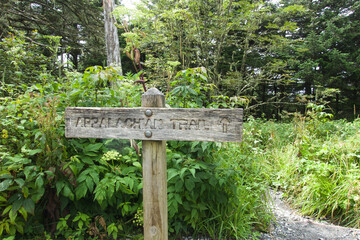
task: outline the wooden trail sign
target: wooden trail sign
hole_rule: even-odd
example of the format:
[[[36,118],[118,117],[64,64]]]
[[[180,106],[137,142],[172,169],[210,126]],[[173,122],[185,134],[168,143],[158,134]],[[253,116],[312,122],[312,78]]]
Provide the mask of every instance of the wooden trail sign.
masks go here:
[[[224,110],[216,109],[184,109],[162,108],[149,108],[67,108],[65,113],[66,125],[66,137],[91,138],[114,138],[127,139],[150,140],[169,140],[192,141],[208,141],[237,142],[241,141],[242,129],[242,111],[239,109],[228,109]]]
[[[242,109],[179,109],[165,108],[165,97],[158,89],[152,88],[142,95],[142,108],[83,108],[71,107],[65,109],[65,137],[70,138],[111,138],[143,140],[143,196],[144,218],[144,240],[156,239],[163,240],[168,238],[167,188],[166,165],[166,140],[197,141],[242,142]]]

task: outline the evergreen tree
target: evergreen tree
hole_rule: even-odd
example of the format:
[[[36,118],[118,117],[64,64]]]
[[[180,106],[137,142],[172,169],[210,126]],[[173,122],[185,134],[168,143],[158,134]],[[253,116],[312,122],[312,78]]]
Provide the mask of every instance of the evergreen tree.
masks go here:
[[[97,64],[101,64],[104,60],[104,29],[102,17],[102,2],[93,0],[92,1],[82,0],[58,0],[54,1],[38,0],[27,0],[21,1],[1,0],[0,19],[0,36],[4,37],[11,28],[18,30],[25,31],[29,37],[32,31],[37,30],[41,35],[57,36],[61,36],[61,47],[58,52],[59,56],[65,54],[72,63],[75,69],[83,69],[87,66]],[[48,42],[45,38],[43,43]],[[45,51],[44,54],[51,55]]]

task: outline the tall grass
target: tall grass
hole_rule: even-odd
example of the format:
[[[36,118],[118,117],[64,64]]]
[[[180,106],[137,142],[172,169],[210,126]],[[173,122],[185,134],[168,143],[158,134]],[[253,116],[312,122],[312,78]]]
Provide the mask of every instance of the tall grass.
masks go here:
[[[313,111],[304,116],[296,115],[291,123],[283,123],[267,122],[256,120],[250,120],[246,127],[246,131],[251,133],[251,138],[256,149],[253,153],[254,157],[260,159],[264,177],[268,178],[272,186],[282,189],[290,202],[304,214],[320,218],[325,218],[342,225],[360,228],[360,130],[360,119],[350,122],[342,120],[330,121],[326,115],[321,115]]]

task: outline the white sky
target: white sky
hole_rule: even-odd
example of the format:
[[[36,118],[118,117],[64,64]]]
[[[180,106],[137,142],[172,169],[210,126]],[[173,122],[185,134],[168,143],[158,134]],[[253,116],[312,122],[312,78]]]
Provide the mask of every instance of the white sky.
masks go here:
[[[135,9],[135,4],[140,2],[140,0],[121,0],[121,3],[126,6],[126,7],[131,9]],[[281,0],[271,0],[271,2],[276,3],[277,3]]]
[[[121,0],[121,3],[128,8],[133,9],[135,9],[135,4],[141,2],[138,0]]]

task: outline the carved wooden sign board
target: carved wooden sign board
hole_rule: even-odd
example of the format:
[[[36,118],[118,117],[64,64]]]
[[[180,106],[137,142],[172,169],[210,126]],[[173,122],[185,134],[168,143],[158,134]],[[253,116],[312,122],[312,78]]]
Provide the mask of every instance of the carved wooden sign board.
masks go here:
[[[197,141],[242,142],[242,109],[181,109],[165,108],[165,97],[159,90],[152,88],[142,95],[142,108],[85,108],[71,107],[65,109],[65,137],[70,138],[110,138],[143,140],[142,145],[143,192],[144,226],[144,240],[168,240],[167,189],[166,164],[166,140]]]
[[[67,108],[65,112],[66,132],[66,137],[71,138],[110,138],[127,139],[150,140],[168,140],[193,141],[241,142],[242,138],[242,109],[185,109],[163,108],[151,108]]]

